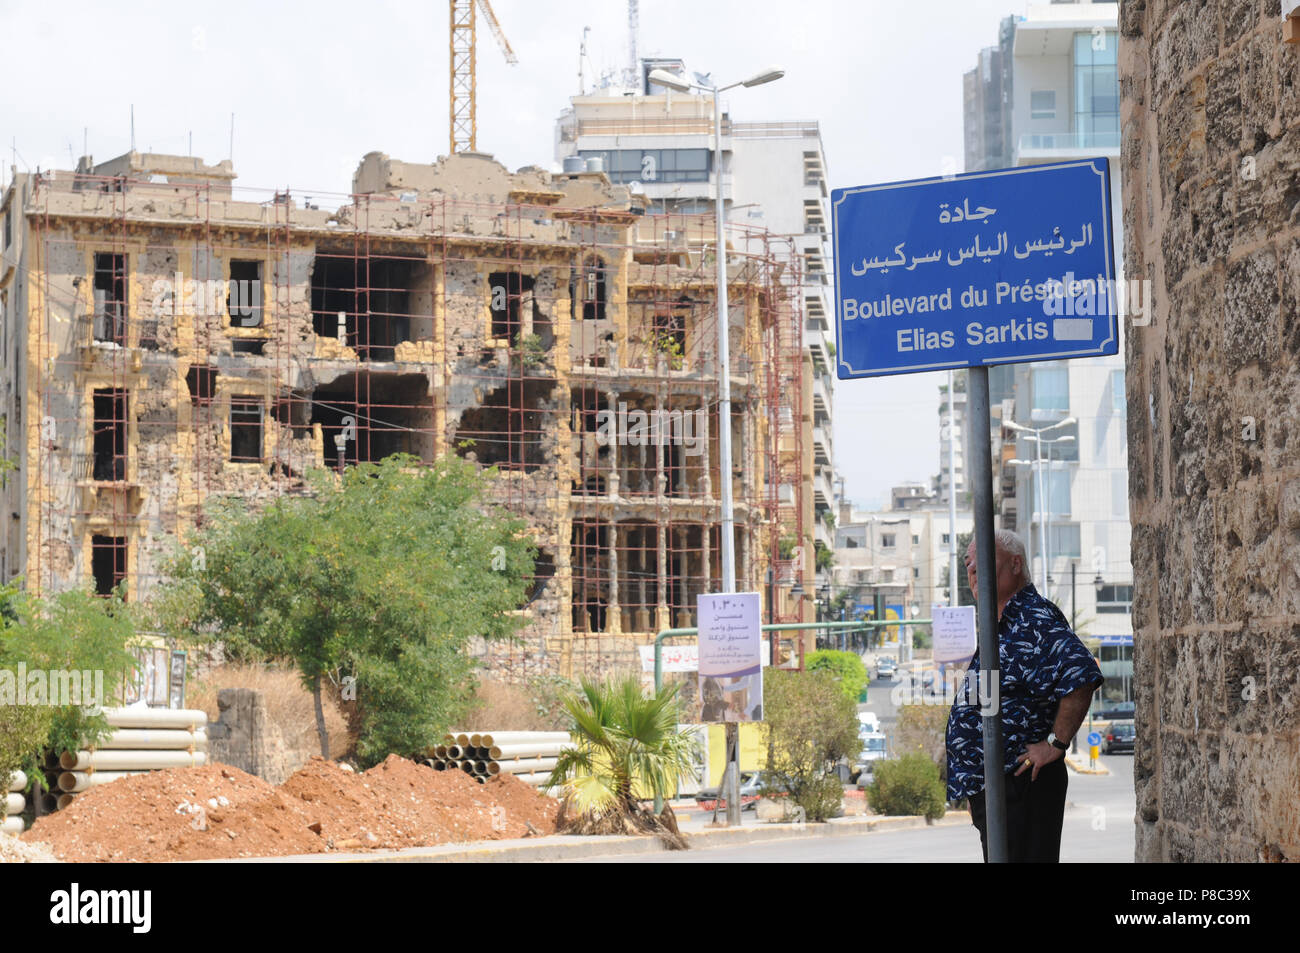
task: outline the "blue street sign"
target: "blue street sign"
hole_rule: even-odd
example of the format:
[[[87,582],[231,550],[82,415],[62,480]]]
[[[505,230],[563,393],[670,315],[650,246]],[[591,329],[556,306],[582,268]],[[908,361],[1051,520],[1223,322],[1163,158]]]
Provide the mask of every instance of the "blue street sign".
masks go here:
[[[832,209],[839,378],[845,379],[963,367],[1116,354],[1118,350],[1118,315],[1108,160],[1099,158],[832,191]]]
[[[1090,732],[1087,737],[1087,743],[1091,746],[1101,745],[1102,737],[1099,732]]]

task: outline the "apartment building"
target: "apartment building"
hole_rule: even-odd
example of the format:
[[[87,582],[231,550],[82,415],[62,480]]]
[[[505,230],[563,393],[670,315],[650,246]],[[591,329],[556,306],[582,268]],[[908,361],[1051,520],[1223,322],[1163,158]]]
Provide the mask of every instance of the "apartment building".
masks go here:
[[[488,155],[463,154],[420,165],[368,153],[336,210],[321,209],[291,193],[240,188],[230,163],[134,152],[102,164],[84,158],[75,169],[17,175],[1,201],[0,340],[6,360],[0,382],[7,455],[20,465],[3,489],[3,574],[42,592],[85,586],[147,600],[162,578],[166,554],[203,519],[205,503],[226,495],[257,503],[307,490],[303,475],[405,452],[427,461],[452,452],[496,470],[493,498],[526,520],[540,550],[522,643],[483,650],[488,665],[508,673],[590,673],[639,664],[637,649],[663,628],[693,624],[696,596],[719,586],[722,479],[733,481],[737,585],[759,591],[789,529],[781,521],[811,495],[812,467],[780,440],[790,393],[803,394],[803,302],[780,281],[793,255],[752,228],[729,259],[732,420],[718,420],[717,315],[710,216],[655,213],[646,198],[599,171],[554,175],[532,166],[512,174]],[[731,429],[735,469],[720,473],[718,439],[721,426]]]

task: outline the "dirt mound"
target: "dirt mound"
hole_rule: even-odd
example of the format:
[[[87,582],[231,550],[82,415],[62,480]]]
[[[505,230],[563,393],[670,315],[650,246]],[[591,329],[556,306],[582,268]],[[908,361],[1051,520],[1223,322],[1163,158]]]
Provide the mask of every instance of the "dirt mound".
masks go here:
[[[462,772],[439,772],[393,755],[384,763],[362,773],[316,758],[278,787],[225,765],[170,769],[121,779],[82,793],[69,808],[39,819],[22,840],[48,843],[58,858],[71,861],[174,861],[318,853],[337,850],[388,849],[555,833],[556,803],[514,778],[495,778],[482,786]]]

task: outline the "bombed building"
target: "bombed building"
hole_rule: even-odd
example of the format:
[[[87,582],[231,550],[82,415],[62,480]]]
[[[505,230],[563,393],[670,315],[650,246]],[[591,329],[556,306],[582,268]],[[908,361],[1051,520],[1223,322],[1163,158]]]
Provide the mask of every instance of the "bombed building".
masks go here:
[[[779,595],[812,572],[811,394],[803,363],[797,251],[754,230],[729,237],[731,420],[719,421],[713,221],[699,216],[648,214],[641,197],[597,171],[512,173],[486,155],[462,154],[430,164],[407,164],[374,152],[362,159],[347,197],[241,189],[230,163],[134,152],[98,166],[84,158],[75,170],[16,175],[0,204],[0,332],[5,453],[20,466],[3,488],[0,577],[46,593],[81,586],[148,599],[175,542],[201,524],[207,500],[234,495],[257,503],[306,489],[305,473],[408,453],[428,462],[451,452],[497,470],[492,492],[528,523],[539,552],[523,641],[491,651],[490,664],[515,672],[591,673],[631,663],[659,629],[693,624],[696,595],[716,588],[720,572],[721,479],[733,481],[737,588],[778,595],[766,618],[796,622],[804,607]],[[732,431],[734,472],[719,472],[719,427]]]

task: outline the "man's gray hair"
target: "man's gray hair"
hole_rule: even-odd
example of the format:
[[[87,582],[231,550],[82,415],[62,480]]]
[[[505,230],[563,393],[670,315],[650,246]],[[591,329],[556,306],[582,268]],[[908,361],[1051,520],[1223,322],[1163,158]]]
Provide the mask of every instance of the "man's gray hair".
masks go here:
[[[1025,545],[1018,535],[1008,530],[1002,529],[995,532],[995,547],[1010,556],[1019,556],[1022,565],[1020,584],[1026,585],[1032,582]]]

